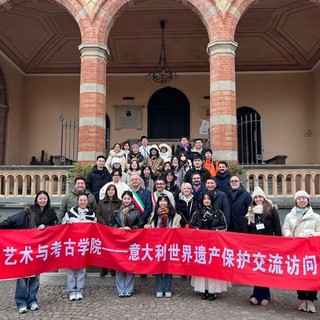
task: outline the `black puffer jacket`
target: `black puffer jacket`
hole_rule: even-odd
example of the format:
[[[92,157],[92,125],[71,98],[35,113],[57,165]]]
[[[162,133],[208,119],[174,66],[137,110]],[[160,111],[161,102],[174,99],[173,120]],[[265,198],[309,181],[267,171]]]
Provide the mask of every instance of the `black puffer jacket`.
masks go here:
[[[194,228],[209,230],[225,230],[227,229],[227,225],[225,217],[222,211],[213,206],[208,206],[210,207],[203,207],[196,211],[192,217],[190,225]]]
[[[193,215],[198,209],[198,203],[194,198],[192,195],[192,199],[188,201],[188,202],[184,200],[182,195],[180,193],[179,198],[176,202],[176,211],[181,217],[180,223],[182,228],[183,228],[188,224],[189,224],[191,219]]]

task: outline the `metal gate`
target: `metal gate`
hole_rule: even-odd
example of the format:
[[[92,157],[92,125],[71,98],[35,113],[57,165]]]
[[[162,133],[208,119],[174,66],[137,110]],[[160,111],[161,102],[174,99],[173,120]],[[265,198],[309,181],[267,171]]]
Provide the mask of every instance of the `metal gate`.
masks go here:
[[[238,142],[238,160],[240,164],[261,164],[263,160],[262,151],[262,121],[260,116],[254,109],[247,107],[242,107],[237,110],[237,120]]]
[[[77,161],[78,153],[78,145],[79,127],[79,123],[78,119],[69,120],[65,118],[62,113],[60,117],[61,127],[61,137],[60,160],[60,165],[68,165],[73,164]]]

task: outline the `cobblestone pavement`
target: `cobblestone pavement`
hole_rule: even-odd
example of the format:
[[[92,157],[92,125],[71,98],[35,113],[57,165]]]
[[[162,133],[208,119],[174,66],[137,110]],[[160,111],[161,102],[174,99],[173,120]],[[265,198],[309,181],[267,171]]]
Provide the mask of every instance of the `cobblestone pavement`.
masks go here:
[[[235,284],[229,289],[228,293],[222,293],[216,301],[203,301],[198,294],[194,292],[190,285],[190,279],[177,276],[173,277],[173,295],[172,299],[164,298],[156,298],[154,292],[155,278],[151,276],[144,278],[136,275],[135,284],[135,291],[131,298],[125,298],[119,299],[115,290],[115,278],[108,276],[101,278],[98,273],[87,273],[84,300],[70,302],[67,297],[66,284],[66,278],[64,272],[42,274],[39,295],[40,310],[21,315],[18,314],[14,299],[15,280],[0,282],[0,319],[59,319],[63,320],[74,319],[111,319],[115,320],[154,319],[184,320],[189,319],[205,320],[216,319],[222,320],[227,319],[259,320],[270,319],[319,319],[320,309],[320,302],[315,303],[318,313],[313,314],[297,311],[297,300],[295,291],[272,289],[272,303],[268,306],[254,306],[249,303],[249,297],[252,287]]]

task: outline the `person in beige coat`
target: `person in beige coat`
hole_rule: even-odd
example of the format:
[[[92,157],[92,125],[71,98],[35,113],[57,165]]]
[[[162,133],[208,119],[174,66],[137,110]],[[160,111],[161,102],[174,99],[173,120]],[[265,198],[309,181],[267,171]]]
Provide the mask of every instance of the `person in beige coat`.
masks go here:
[[[296,193],[294,197],[295,201],[295,205],[291,211],[291,212],[286,215],[282,229],[283,236],[288,237],[299,237],[320,236],[320,215],[314,212],[312,208],[309,203],[310,197],[306,191],[301,190]],[[314,304],[314,301],[317,300],[317,291],[308,291],[298,290],[297,292],[299,301],[298,310],[306,312],[315,313],[316,311]]]

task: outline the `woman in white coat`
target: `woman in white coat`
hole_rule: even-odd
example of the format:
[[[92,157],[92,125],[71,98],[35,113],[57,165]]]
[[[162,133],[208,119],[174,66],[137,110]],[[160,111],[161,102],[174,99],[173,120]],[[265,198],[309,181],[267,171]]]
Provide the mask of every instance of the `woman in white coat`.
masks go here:
[[[301,190],[296,193],[294,197],[295,201],[295,205],[291,211],[291,212],[286,215],[282,229],[283,236],[290,237],[299,237],[320,236],[320,215],[314,212],[312,208],[309,203],[310,198],[307,192]],[[315,313],[316,311],[314,304],[314,301],[317,300],[317,291],[308,291],[298,290],[297,292],[299,301],[298,310],[306,312]]]

